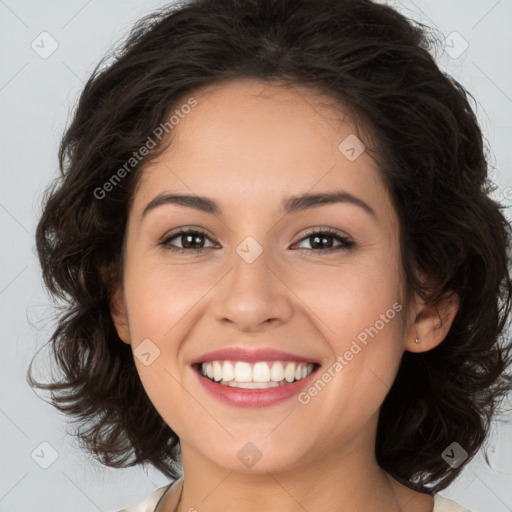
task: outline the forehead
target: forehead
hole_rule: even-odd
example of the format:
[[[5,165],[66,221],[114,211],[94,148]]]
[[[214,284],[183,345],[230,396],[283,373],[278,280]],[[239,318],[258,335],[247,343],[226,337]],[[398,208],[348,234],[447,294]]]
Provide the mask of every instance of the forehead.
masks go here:
[[[309,149],[323,141],[323,150],[331,137],[344,128],[354,133],[357,129],[348,114],[348,109],[343,107],[332,98],[312,89],[297,85],[288,85],[278,82],[266,82],[250,78],[243,78],[203,87],[194,93],[197,105],[190,114],[186,115],[171,133],[175,148],[194,139],[202,139],[205,145],[217,145],[216,150],[217,155],[224,149],[228,149],[231,153],[238,148],[229,142],[247,142],[255,148],[257,143],[270,144],[276,152],[280,148],[288,149],[287,143],[309,138]],[[296,154],[300,156],[301,148],[295,147]],[[240,147],[246,152],[250,149],[245,145]]]
[[[358,128],[340,104],[312,89],[301,87],[267,83],[254,79],[241,79],[202,88],[191,94],[198,104],[181,117],[171,132],[171,144],[163,154],[144,170],[136,200],[140,206],[165,189],[218,198],[219,202],[257,210],[267,206],[273,198],[277,201],[287,195],[343,189],[355,195],[363,195],[368,203],[383,203],[382,208],[389,208],[391,204],[375,162],[364,148]]]

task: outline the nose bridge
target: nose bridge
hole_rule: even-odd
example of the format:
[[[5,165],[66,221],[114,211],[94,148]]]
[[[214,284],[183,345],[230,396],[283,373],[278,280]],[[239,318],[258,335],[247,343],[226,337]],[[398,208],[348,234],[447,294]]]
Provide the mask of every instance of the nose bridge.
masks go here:
[[[288,318],[291,313],[291,307],[290,298],[286,287],[276,275],[276,265],[272,257],[272,251],[263,247],[255,238],[248,236],[237,246],[231,256],[230,263],[231,270],[227,276],[227,283],[219,288],[219,292],[216,297],[214,310],[217,319],[223,321],[230,321],[245,330],[254,329],[272,319],[276,321],[282,321]]]

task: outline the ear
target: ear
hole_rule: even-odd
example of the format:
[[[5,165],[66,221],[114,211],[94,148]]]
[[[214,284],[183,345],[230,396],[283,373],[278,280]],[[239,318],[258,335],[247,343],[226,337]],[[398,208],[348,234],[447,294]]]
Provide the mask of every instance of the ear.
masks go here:
[[[121,286],[117,286],[110,300],[110,307],[111,315],[119,337],[124,343],[129,344],[131,343],[127,310],[122,289]]]
[[[439,345],[446,337],[452,325],[459,308],[460,302],[459,295],[452,291],[448,293],[437,303],[435,308],[429,305],[423,300],[417,296],[416,299],[416,316],[415,320],[408,330],[408,334],[405,345],[405,350],[416,353],[424,352],[432,349]]]

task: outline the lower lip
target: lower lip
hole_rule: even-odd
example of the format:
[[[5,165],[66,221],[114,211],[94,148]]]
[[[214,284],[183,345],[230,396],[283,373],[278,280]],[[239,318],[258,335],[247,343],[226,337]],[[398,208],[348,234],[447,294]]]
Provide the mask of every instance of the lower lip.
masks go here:
[[[216,398],[223,402],[233,406],[244,407],[266,407],[283,401],[298,395],[303,389],[309,385],[318,369],[318,366],[307,377],[295,382],[274,387],[259,389],[238,388],[226,385],[222,385],[212,381],[195,370],[192,371],[197,375],[202,386]]]

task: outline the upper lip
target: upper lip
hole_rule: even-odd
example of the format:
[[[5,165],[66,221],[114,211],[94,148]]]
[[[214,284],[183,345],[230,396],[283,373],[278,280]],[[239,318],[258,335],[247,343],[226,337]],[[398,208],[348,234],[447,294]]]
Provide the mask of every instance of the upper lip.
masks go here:
[[[309,357],[295,354],[270,348],[250,349],[243,347],[231,347],[212,351],[202,355],[192,360],[190,364],[194,364],[218,360],[219,361],[225,360],[250,362],[267,361],[291,361],[304,362],[318,364],[318,361]]]

